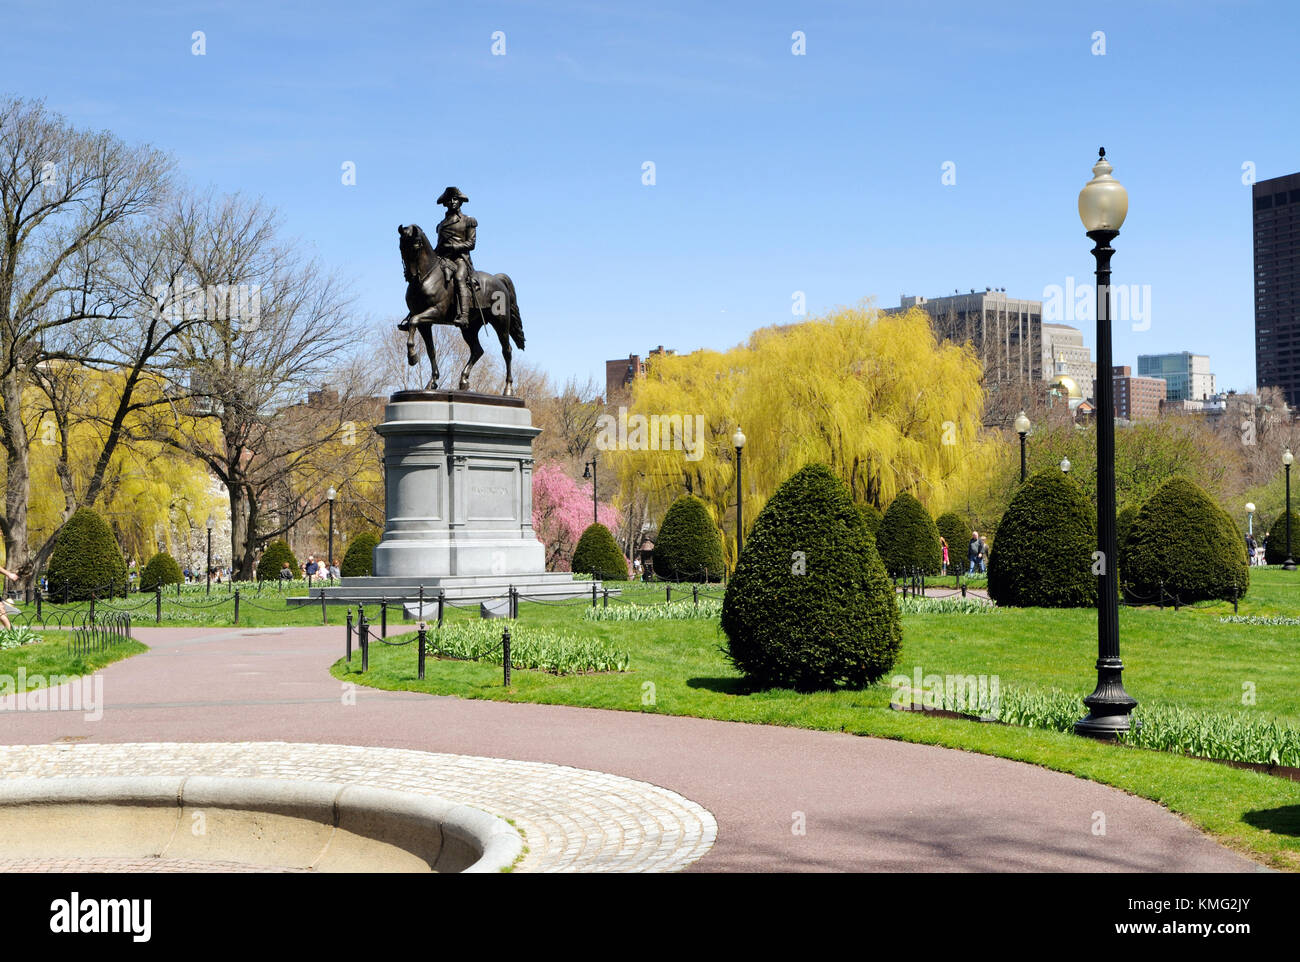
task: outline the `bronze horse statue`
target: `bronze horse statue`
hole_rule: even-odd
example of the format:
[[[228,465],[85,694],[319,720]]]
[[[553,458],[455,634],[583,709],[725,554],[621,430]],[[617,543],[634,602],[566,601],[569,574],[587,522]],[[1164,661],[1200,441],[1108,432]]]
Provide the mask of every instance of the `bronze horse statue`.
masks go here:
[[[441,257],[418,225],[399,225],[399,245],[407,284],[406,299],[408,314],[398,327],[408,332],[407,353],[408,366],[419,363],[414,334],[418,328],[431,364],[433,374],[425,390],[435,390],[440,377],[432,337],[432,324],[456,324],[455,286]],[[471,352],[459,380],[459,390],[467,390],[472,369],[484,352],[478,341],[479,331],[485,323],[492,325],[500,340],[506,371],[504,395],[514,396],[511,338],[522,351],[526,344],[514,286],[509,275],[475,271],[472,286],[474,303],[468,310],[469,323],[459,327]]]

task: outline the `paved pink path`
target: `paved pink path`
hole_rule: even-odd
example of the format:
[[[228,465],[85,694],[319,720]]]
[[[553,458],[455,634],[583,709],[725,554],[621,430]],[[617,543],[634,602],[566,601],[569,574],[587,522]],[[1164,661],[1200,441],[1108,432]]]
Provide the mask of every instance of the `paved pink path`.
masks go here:
[[[373,745],[557,763],[641,779],[678,792],[711,810],[720,825],[715,847],[695,868],[716,871],[1253,871],[1259,866],[1213,842],[1158,805],[1097,784],[1021,763],[945,749],[842,734],[637,713],[468,700],[357,688],[355,705],[343,704],[342,685],[327,668],[343,651],[343,628],[136,629],[151,651],[104,669],[104,718],[90,723],[77,712],[0,712],[0,742],[31,745],[59,741],[282,741]],[[1093,835],[1094,812],[1105,813],[1106,835]],[[794,833],[801,812],[806,833]]]

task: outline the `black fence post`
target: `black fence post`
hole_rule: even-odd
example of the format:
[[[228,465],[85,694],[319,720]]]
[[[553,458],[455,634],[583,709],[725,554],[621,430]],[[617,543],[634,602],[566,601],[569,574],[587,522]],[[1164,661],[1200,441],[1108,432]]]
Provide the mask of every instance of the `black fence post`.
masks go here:
[[[381,638],[386,638],[387,624],[387,602],[385,598],[381,598]]]
[[[419,623],[417,639],[418,649],[418,680],[424,680],[425,674],[427,634],[426,624],[422,619]]]
[[[608,608],[609,593],[609,589],[606,585],[603,589],[603,608]]]
[[[362,673],[368,672],[368,631],[369,627],[366,618],[363,604],[359,604],[358,636],[362,659]]]
[[[511,679],[511,638],[508,623],[503,630],[502,642],[503,652],[503,660],[504,686],[509,688]]]
[[[350,664],[352,653],[353,625],[353,614],[350,606],[346,612],[346,659]]]
[[[322,587],[320,595],[322,618],[322,625],[328,625],[327,606],[325,590]]]
[[[240,589],[235,589],[233,593],[234,605],[234,625],[238,627],[240,618]]]
[[[438,619],[438,627],[441,628],[443,626],[445,602],[445,589],[439,588],[438,605],[438,609],[437,613]]]
[[[162,594],[162,587],[160,583],[156,588],[155,606],[156,610],[156,623],[160,624],[161,620]]]
[[[597,607],[597,584],[593,575],[591,590],[592,598],[591,605],[593,609]]]
[[[43,604],[42,593],[38,586],[35,592],[36,607],[38,620],[43,620]]]
[[[89,616],[89,621],[92,626],[95,622],[95,613],[96,591],[92,590],[90,599]]]
[[[1234,582],[1233,589],[1233,608],[1234,614],[1238,614],[1238,606],[1239,588]]]

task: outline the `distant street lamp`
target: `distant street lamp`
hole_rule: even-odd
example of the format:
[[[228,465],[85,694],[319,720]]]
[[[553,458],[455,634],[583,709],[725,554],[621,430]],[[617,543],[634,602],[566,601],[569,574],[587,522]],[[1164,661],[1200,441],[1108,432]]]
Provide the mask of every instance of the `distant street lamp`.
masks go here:
[[[1020,479],[1023,484],[1027,477],[1026,442],[1026,438],[1032,424],[1023,409],[1015,420],[1014,425],[1020,439]]]
[[[206,567],[206,594],[210,595],[212,562],[212,554],[211,550],[212,534],[215,525],[215,521],[210,515],[206,522],[207,536]]]
[[[1068,475],[1071,469],[1071,463],[1068,459],[1068,457],[1064,457],[1060,463],[1060,469],[1063,473]]]
[[[590,478],[593,486],[593,523],[598,522],[597,481],[597,458],[594,453],[592,458],[589,462],[584,462],[584,471],[583,478],[586,479]]]
[[[329,511],[327,545],[327,569],[330,579],[330,584],[333,585],[333,563],[334,557],[333,546],[334,524],[334,504],[337,494],[336,489],[331,486],[326,493],[329,506]]]
[[[1284,451],[1283,460],[1285,472],[1286,530],[1286,560],[1283,565],[1284,570],[1292,571],[1296,570],[1296,564],[1294,560],[1292,548],[1291,503],[1291,494],[1290,475],[1294,457],[1289,447]]]
[[[741,481],[742,473],[742,450],[747,440],[739,425],[731,438],[736,451],[737,516],[737,563],[738,563],[743,541],[743,491]]]
[[[1256,509],[1255,504],[1248,502],[1245,507],[1248,513],[1248,535],[1253,535],[1253,515]]]
[[[1115,416],[1110,295],[1112,242],[1118,235],[1128,210],[1127,190],[1111,176],[1112,168],[1102,147],[1091,178],[1079,194],[1078,211],[1089,238],[1094,241],[1093,254],[1096,260],[1097,377],[1097,503],[1101,569],[1098,596],[1098,637],[1097,684],[1094,692],[1083,699],[1090,714],[1074,725],[1075,733],[1096,738],[1112,738],[1131,729],[1130,714],[1138,703],[1124,690],[1119,646],[1114,425]]]

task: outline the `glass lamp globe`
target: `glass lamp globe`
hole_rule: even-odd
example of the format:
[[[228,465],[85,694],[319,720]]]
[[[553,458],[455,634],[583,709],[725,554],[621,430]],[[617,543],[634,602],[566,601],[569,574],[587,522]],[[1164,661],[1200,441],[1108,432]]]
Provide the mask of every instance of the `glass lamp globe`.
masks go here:
[[[733,446],[737,448],[743,448],[746,442],[746,437],[740,428],[738,427],[732,437]]]
[[[1062,459],[1060,463],[1060,468],[1062,472],[1068,474],[1071,468],[1071,464],[1067,457]]]
[[[1016,432],[1023,435],[1028,433],[1031,427],[1031,423],[1023,409],[1015,420],[1014,425]]]
[[[337,493],[335,488],[331,486],[327,492],[327,499],[332,502],[336,499]]]
[[[1127,191],[1112,175],[1113,168],[1105,158],[1105,149],[1101,148],[1099,158],[1093,169],[1093,177],[1080,192],[1078,200],[1078,212],[1087,232],[1109,230],[1118,232],[1126,217],[1128,206]]]
[[[210,531],[214,530],[215,524],[214,519],[210,516],[206,522],[206,528]]]
[[[1250,503],[1248,502],[1245,506],[1248,513],[1251,514],[1255,513],[1256,507],[1254,503]]]
[[[1283,456],[1283,465],[1289,466],[1294,462],[1293,454],[1288,446]]]

